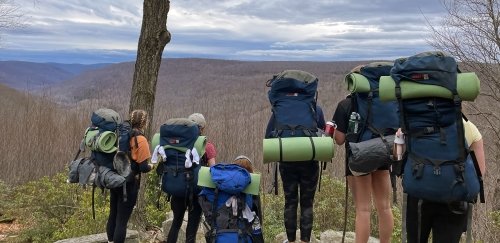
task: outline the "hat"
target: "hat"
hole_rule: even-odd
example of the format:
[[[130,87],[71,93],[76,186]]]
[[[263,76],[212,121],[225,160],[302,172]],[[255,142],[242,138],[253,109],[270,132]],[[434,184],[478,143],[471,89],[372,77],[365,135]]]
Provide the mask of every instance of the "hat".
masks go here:
[[[244,155],[240,155],[236,157],[233,161],[236,161],[240,159],[245,159],[249,161],[251,165],[252,164],[254,163],[246,156]]]
[[[193,113],[187,118],[190,120],[196,123],[199,127],[204,128],[206,126],[206,122],[204,116],[200,113]]]

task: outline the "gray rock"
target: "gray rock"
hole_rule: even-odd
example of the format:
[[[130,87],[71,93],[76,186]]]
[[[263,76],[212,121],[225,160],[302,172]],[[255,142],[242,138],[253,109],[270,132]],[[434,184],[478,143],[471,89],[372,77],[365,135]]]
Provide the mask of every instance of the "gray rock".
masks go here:
[[[56,243],[106,243],[108,242],[106,233],[100,233],[102,234],[97,234],[80,237],[62,240],[56,241]],[[125,243],[139,243],[139,235],[137,231],[133,230],[127,230]]]
[[[326,231],[321,233],[320,237],[320,241],[321,243],[342,242],[342,238],[343,232],[341,231],[328,230]],[[343,242],[348,243],[354,243],[355,241],[355,233],[353,232],[346,232],[345,241]],[[368,242],[366,243],[379,243],[379,240],[373,237],[369,237]]]
[[[171,212],[167,213],[167,215],[166,220],[162,223],[163,239],[161,240],[166,240],[167,237],[173,222],[173,214],[174,213]],[[177,242],[185,242],[186,234],[186,230],[188,218],[188,213],[186,212],[184,216],[183,222],[181,228],[180,228],[178,237]],[[204,228],[202,223],[200,223],[199,229],[198,229],[196,237],[196,242],[205,243],[206,243],[205,236],[204,238],[205,232],[205,228]],[[205,220],[204,219],[203,216],[201,222]]]
[[[283,232],[279,234],[275,237],[274,243],[283,243],[286,239],[287,241],[287,237],[285,232]],[[314,237],[314,232],[311,233],[311,238],[310,243],[319,243],[319,241],[315,238]],[[296,233],[296,240],[299,241],[300,239],[300,230],[297,230]]]

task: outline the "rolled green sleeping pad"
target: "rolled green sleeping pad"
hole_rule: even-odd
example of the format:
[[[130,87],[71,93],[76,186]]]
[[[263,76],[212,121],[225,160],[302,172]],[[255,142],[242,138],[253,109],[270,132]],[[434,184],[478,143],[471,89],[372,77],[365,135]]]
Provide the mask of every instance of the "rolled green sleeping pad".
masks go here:
[[[422,84],[410,81],[403,81],[400,83],[402,99],[406,99],[430,97],[436,97],[452,99],[452,92],[443,87],[435,85]],[[477,75],[472,72],[467,73],[459,73],[457,76],[457,91],[460,98],[465,101],[474,101],[479,94],[480,90],[480,81]],[[380,100],[385,101],[391,101],[396,100],[395,89],[395,81],[389,76],[383,76],[380,78],[379,89]]]
[[[199,171],[198,178],[198,186],[206,187],[211,188],[215,188],[215,185],[212,180],[210,172],[210,167],[208,167],[202,166]],[[261,174],[251,173],[250,172],[251,177],[251,183],[242,191],[245,193],[255,195],[259,195],[260,183]]]
[[[321,161],[330,161],[334,155],[334,145],[332,137],[289,137],[287,138],[281,138],[281,147],[280,144],[280,139],[276,138],[266,139],[263,140],[263,162],[266,163],[280,161],[280,146],[282,149],[281,153],[283,157],[281,161],[285,162],[306,161],[312,160]],[[314,158],[313,155],[313,143],[314,145]]]
[[[358,93],[369,92],[370,90],[370,84],[367,78],[362,75],[358,73],[350,73],[345,77],[345,81],[347,84],[347,89],[352,93]]]
[[[199,155],[202,156],[205,154],[205,148],[207,140],[206,141],[206,136],[199,136],[194,145],[195,149],[196,148]],[[152,151],[157,147],[155,146],[159,145],[160,135],[159,133],[155,133],[152,138],[151,141],[151,149]],[[175,147],[173,146],[168,146],[169,148],[173,148],[184,152],[186,151],[186,148]]]
[[[117,149],[116,144],[117,140],[117,136],[114,132],[106,131],[99,134],[99,130],[90,130],[88,128],[85,134],[85,145],[91,149],[93,151],[97,151],[107,153],[112,153],[116,151]]]
[[[151,141],[151,150],[154,150],[155,149],[158,144],[159,146],[160,134],[161,133],[155,133],[152,138]]]

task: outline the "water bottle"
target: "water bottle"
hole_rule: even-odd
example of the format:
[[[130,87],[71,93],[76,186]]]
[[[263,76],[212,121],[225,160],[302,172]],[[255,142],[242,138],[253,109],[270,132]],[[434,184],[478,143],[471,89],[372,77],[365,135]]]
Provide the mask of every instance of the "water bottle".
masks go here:
[[[333,137],[335,130],[337,126],[334,121],[328,121],[327,123],[326,121],[325,131],[325,135],[331,137]]]
[[[356,112],[352,112],[350,116],[349,122],[348,125],[348,130],[350,133],[357,134],[359,131],[359,127],[360,115]]]
[[[400,131],[399,130],[396,134],[394,142],[396,145],[396,152],[397,160],[401,160],[402,159],[403,149],[404,143],[405,145],[404,134]]]
[[[262,233],[261,227],[260,220],[256,214],[253,222],[252,225],[252,235],[261,235]]]

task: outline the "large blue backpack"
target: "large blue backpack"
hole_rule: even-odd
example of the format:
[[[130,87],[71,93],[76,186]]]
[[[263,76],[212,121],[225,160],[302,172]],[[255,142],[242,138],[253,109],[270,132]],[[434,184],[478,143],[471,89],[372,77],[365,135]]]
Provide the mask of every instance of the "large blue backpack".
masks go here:
[[[359,88],[350,88],[351,92],[350,98],[351,102],[351,108],[349,115],[353,112],[358,114],[356,121],[351,121],[351,125],[347,132],[346,137],[348,144],[349,151],[348,158],[350,169],[355,175],[369,173],[384,165],[388,165],[391,161],[392,148],[394,140],[393,136],[399,126],[398,105],[396,101],[384,102],[379,99],[379,81],[380,77],[389,75],[392,67],[394,63],[388,62],[374,62],[360,67],[359,69],[346,76],[346,80],[349,84],[349,87],[356,86]],[[353,122],[358,123],[357,126],[357,132],[354,131]]]
[[[457,91],[457,79],[458,67],[454,58],[441,52],[426,52],[406,58],[397,59],[390,74],[396,85],[395,91],[400,107],[401,126],[405,135],[406,151],[403,170],[403,188],[408,195],[418,198],[435,202],[474,201],[477,197],[480,189],[479,180],[465,140],[461,106],[461,100]],[[400,85],[402,81],[441,86],[449,90],[453,95],[453,99],[428,97],[409,99],[402,99]]]
[[[316,114],[316,98],[318,79],[313,75],[307,72],[298,70],[286,70],[276,75],[265,84],[271,88],[268,92],[268,97],[272,107],[274,122],[272,137],[310,137],[315,136],[318,128]]]
[[[251,182],[251,177],[248,171],[236,164],[222,164],[220,163],[210,168],[211,179],[215,185],[215,189],[203,187],[200,194],[199,202],[204,214],[206,222],[211,226],[206,236],[207,243],[227,243],[231,242],[252,243],[258,243],[263,242],[263,237],[261,233],[256,233],[251,226],[257,223],[260,231],[260,221],[258,217],[254,218],[251,222],[244,218],[243,213],[246,207],[252,209],[254,202],[252,195],[242,192]],[[225,203],[231,198],[234,199],[235,206],[229,206]]]
[[[166,161],[162,162],[157,168],[157,172],[161,175],[161,190],[172,196],[179,197],[183,197],[192,202],[192,195],[199,193],[199,189],[197,185],[197,178],[200,165],[193,163],[191,168],[186,168],[185,164],[186,160],[186,151],[194,148],[199,137],[199,129],[197,124],[188,119],[182,118],[176,118],[168,120],[165,124],[161,125],[160,130],[159,144],[165,149]],[[204,154],[204,142],[201,148],[196,149],[200,157]]]

